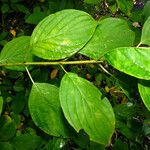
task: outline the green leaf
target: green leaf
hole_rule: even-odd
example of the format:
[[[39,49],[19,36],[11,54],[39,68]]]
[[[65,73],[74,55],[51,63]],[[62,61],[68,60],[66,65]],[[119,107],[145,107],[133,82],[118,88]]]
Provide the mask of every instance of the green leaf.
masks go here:
[[[0,146],[1,150],[14,150],[12,145],[8,142],[0,142]]]
[[[47,16],[46,15],[44,12],[38,12],[34,13],[28,16],[28,17],[25,21],[26,23],[33,24],[37,24],[43,19]]]
[[[12,63],[17,63],[32,62],[32,56],[30,46],[30,37],[28,36],[21,36],[23,37],[19,37],[14,39],[6,44],[2,50],[0,56],[0,64],[10,63],[14,64]],[[25,71],[25,67],[23,66],[6,66],[7,69],[19,71]]]
[[[102,95],[101,93],[93,84],[86,80],[80,77],[79,78],[76,74],[70,73],[66,73],[68,74],[65,74],[61,82],[60,89],[60,101],[64,114],[68,121],[74,129],[75,129],[78,133],[80,129],[84,129],[85,131],[89,136],[92,141],[100,143],[105,145],[109,143],[115,127],[115,119],[113,111],[111,105],[107,99],[105,97],[102,101],[101,97]]]
[[[97,4],[103,1],[101,0],[84,0],[85,3],[92,4]]]
[[[57,87],[50,84],[44,83],[34,83],[31,90],[29,100],[29,107],[30,113],[34,122],[39,128],[45,132],[50,135],[57,136],[62,136],[67,137],[68,135],[67,130],[65,126],[64,118],[62,112],[59,100],[59,90]]]
[[[15,148],[15,150],[19,150],[21,147],[21,150],[34,150],[38,148],[40,144],[41,140],[41,138],[35,134],[31,133],[33,134],[29,133],[24,133],[26,134],[22,134],[15,136],[11,142],[11,143]]]
[[[121,47],[113,50],[106,54],[105,57],[110,64],[114,67],[120,71],[130,75],[138,78],[143,79],[149,80],[150,78],[150,48],[142,47],[137,48],[131,47]]]
[[[150,1],[147,1],[144,7],[142,14],[144,17],[144,19],[147,19],[150,15]]]
[[[3,105],[3,99],[1,95],[0,97],[0,115],[2,113]]]
[[[141,42],[141,44],[145,44],[150,46],[150,17],[149,17],[144,24],[142,31],[141,40],[140,44]]]
[[[67,144],[67,140],[63,138],[52,137],[54,138],[50,140],[49,140],[48,144],[45,146],[43,150],[60,150],[60,149],[64,150],[68,149],[65,147]]]
[[[119,9],[127,15],[130,16],[131,15],[131,11],[133,7],[133,1],[129,0],[118,0],[116,1]]]
[[[50,15],[40,22],[35,29],[31,37],[31,45],[33,49],[33,54],[44,59],[54,60],[63,59],[72,55],[79,51],[88,41],[92,36],[95,30],[97,24],[92,17],[88,14],[82,11],[70,9],[68,10],[63,10],[54,14]]]
[[[140,80],[138,84],[138,87],[140,95],[145,105],[150,112],[150,81],[148,81]]]
[[[31,24],[37,24],[43,19],[46,17],[46,13],[44,12],[35,12],[31,14],[26,18],[25,22]]]
[[[129,150],[128,147],[129,146],[125,143],[124,143],[119,139],[117,139],[114,144],[113,147],[113,149],[111,150],[120,150],[118,149],[123,150]]]
[[[21,4],[14,4],[15,10],[23,13],[28,14],[30,13],[28,8]]]
[[[99,21],[99,24],[92,38],[80,52],[80,53],[85,55],[94,59],[98,59],[103,56],[106,52],[114,48],[120,47],[131,46],[133,45],[134,39],[134,34],[129,28],[127,22],[121,19],[113,18],[107,18]]]
[[[16,133],[16,129],[14,121],[7,115],[0,117],[0,141],[6,141],[12,138],[15,134]]]
[[[1,7],[1,11],[3,14],[8,12],[9,10],[9,5],[4,3]]]

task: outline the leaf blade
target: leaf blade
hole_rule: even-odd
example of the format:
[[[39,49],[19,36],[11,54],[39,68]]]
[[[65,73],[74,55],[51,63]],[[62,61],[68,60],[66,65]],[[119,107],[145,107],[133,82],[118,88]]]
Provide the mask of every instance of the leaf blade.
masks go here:
[[[63,119],[64,119],[62,114],[60,105],[59,101],[58,92],[59,91],[57,87],[49,84],[47,83],[37,83],[33,84],[29,99],[29,109],[33,120],[38,127],[48,134],[55,136],[62,136],[67,137],[68,135],[67,129],[65,127],[65,123]]]
[[[101,144],[108,144],[112,135],[114,131],[115,122],[114,115],[112,108],[109,102],[106,98],[102,100],[101,99],[102,94],[101,94],[99,90],[88,81],[84,79],[79,77],[75,74],[71,73],[67,73],[63,78],[61,82],[60,89],[60,101],[64,114],[68,121],[74,128],[77,132],[81,129],[84,129],[89,135],[91,140],[92,140]],[[103,129],[105,128],[106,130]]]
[[[16,38],[6,44],[2,50],[0,56],[0,62],[1,64],[6,63],[17,63],[32,62],[32,60],[33,60],[31,51],[30,46],[30,37],[28,36],[23,36]],[[23,66],[5,66],[5,68],[12,70],[21,71],[25,71],[25,67]]]
[[[74,54],[82,48],[87,42],[90,39],[94,32],[97,24],[95,20],[88,14],[82,11],[70,9],[68,10],[63,10],[54,14],[50,15],[40,22],[35,29],[31,37],[31,45],[33,48],[33,54],[44,59],[54,60],[63,59],[70,56]]]
[[[121,48],[117,48],[111,51],[105,55],[106,60],[115,68],[119,70],[120,71],[135,77],[141,79],[149,80],[150,78],[150,61],[149,57],[150,53],[150,48],[142,47],[137,48],[133,47],[123,47]]]
[[[142,30],[141,41],[140,43],[143,44],[149,45],[150,47],[150,17],[148,17],[148,18],[145,22]]]
[[[98,59],[111,49],[113,49],[119,47],[132,46],[135,38],[134,34],[130,29],[127,24],[127,22],[121,19],[113,18],[107,18],[103,20],[100,20],[98,25],[92,38],[91,39],[80,52],[81,54],[85,55],[94,59]]]
[[[138,85],[138,89],[143,102],[149,111],[150,111],[150,81],[146,81],[142,80],[140,81],[139,81]]]
[[[3,99],[1,95],[0,97],[0,115],[1,115],[3,107]]]

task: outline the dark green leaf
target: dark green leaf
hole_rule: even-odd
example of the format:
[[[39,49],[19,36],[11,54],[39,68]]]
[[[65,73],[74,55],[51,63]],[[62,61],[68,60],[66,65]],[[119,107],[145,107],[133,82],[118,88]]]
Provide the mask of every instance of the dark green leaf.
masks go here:
[[[49,141],[47,145],[45,146],[43,150],[62,150],[60,149],[64,150],[62,149],[67,150],[64,148],[66,144],[67,143],[65,139],[61,138],[56,138],[54,137],[53,139]]]
[[[25,22],[31,24],[37,24],[43,19],[46,17],[46,13],[44,12],[35,12],[33,13],[26,18]]]
[[[90,139],[91,140],[105,145],[109,143],[115,127],[115,119],[113,111],[111,106],[108,100],[105,97],[102,101],[101,97],[102,95],[101,93],[93,84],[86,80],[77,76],[76,74],[71,73],[67,73],[63,78],[61,82],[60,91],[60,100],[61,104],[64,114],[68,121],[74,128],[78,133],[80,129],[84,129],[87,134],[89,135]]]
[[[21,150],[19,149],[24,150],[36,150],[34,149],[38,148],[40,141],[41,143],[41,138],[34,134],[28,133],[24,133],[26,134],[22,134],[18,135],[14,138],[13,139],[11,142],[11,143],[15,148],[15,150]]]
[[[9,5],[4,3],[1,7],[1,12],[3,13],[7,13],[9,10]]]
[[[3,115],[0,119],[0,141],[6,141],[10,139],[15,135],[16,131],[15,123],[14,122],[10,117],[5,115],[4,117]]]
[[[128,145],[124,143],[119,139],[117,140],[116,140],[113,146],[113,149],[111,150],[129,150],[128,147]]]
[[[13,149],[14,147],[8,142],[0,142],[0,149],[3,150],[15,150]]]
[[[88,14],[82,11],[70,9],[68,10],[63,10],[54,14],[50,15],[40,22],[35,29],[31,37],[31,45],[33,49],[33,54],[34,54],[39,57],[46,59],[52,60],[63,59],[70,56],[74,54],[82,48],[92,36],[95,30],[97,24],[92,17]]]
[[[0,97],[0,114],[1,114],[3,107],[3,99],[1,95]]]
[[[92,4],[97,4],[103,1],[101,0],[84,0],[85,3]]]

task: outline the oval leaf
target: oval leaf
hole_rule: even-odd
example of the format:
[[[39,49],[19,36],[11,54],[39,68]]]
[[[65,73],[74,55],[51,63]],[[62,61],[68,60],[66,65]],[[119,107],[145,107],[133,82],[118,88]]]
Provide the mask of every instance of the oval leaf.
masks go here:
[[[30,37],[28,36],[24,36],[16,38],[9,42],[5,45],[1,52],[0,59],[0,64],[10,63],[14,64],[12,63],[17,63],[32,62],[32,55],[30,47]],[[19,71],[25,71],[25,67],[23,66],[6,66],[7,69]]]
[[[78,131],[83,128],[88,135],[89,135],[91,140],[105,145],[109,143],[111,137],[114,131],[115,125],[115,119],[113,111],[111,106],[109,102],[106,98],[102,100],[101,99],[102,94],[100,92],[93,84],[86,80],[80,77],[79,77],[75,74],[71,73],[67,73],[63,78],[61,82],[60,89],[60,101],[64,114],[68,121],[75,130]]]
[[[35,29],[31,37],[31,45],[33,49],[33,54],[44,59],[54,60],[63,59],[70,56],[74,54],[82,48],[92,36],[95,30],[97,24],[92,17],[88,14],[82,11],[77,10],[73,10],[69,9],[71,10],[63,10],[54,14],[50,15],[40,22]]]
[[[121,19],[113,18],[107,18],[99,21],[99,24],[92,38],[80,52],[81,54],[85,55],[94,59],[98,59],[104,55],[105,53],[111,49],[113,49],[119,47],[132,46],[135,38],[133,31],[130,30],[128,26],[127,22]]]
[[[118,48],[111,51],[105,55],[106,58],[109,63],[114,67],[120,71],[124,72],[125,73],[138,78],[143,79],[149,80],[150,78],[150,48],[146,48],[142,47],[138,48],[130,47],[124,47],[122,48]]]
[[[65,128],[65,124],[64,119],[60,105],[59,98],[59,89],[55,86],[45,83],[34,83],[31,90],[29,100],[29,109],[33,120],[38,127],[39,125],[39,128],[48,134],[49,134],[53,136],[62,136],[67,137],[67,129]]]
[[[150,112],[150,81],[145,81],[143,80],[139,82],[138,85],[139,92],[142,99],[145,105]]]
[[[141,40],[140,44],[141,42],[141,44],[145,44],[150,46],[150,17],[149,17],[144,24],[142,31]]]

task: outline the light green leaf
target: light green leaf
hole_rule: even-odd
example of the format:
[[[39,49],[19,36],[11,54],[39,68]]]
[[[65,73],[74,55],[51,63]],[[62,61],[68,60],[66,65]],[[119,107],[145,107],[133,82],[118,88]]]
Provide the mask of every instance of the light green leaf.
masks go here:
[[[122,20],[123,19],[111,18],[107,18],[99,21],[99,24],[92,38],[80,52],[80,53],[85,55],[94,59],[98,59],[104,55],[105,53],[111,49],[119,47],[132,46],[134,41],[134,34],[129,28],[126,21]]]
[[[141,40],[140,44],[141,42],[141,44],[145,44],[150,46],[150,17],[149,17],[144,24],[142,31]]]
[[[69,9],[68,11],[67,9],[58,12],[54,14],[50,15],[40,22],[35,29],[31,37],[31,45],[33,49],[33,54],[44,59],[54,60],[63,59],[70,56],[74,54],[82,48],[88,41],[92,36],[95,30],[97,24],[95,20],[88,14],[85,12],[77,10]]]
[[[14,39],[6,44],[2,50],[0,56],[0,64],[11,63],[13,63],[11,64],[15,63],[32,62],[32,55],[30,47],[30,37],[28,36],[21,36],[23,37],[19,37]],[[25,67],[23,66],[6,66],[7,69],[19,71],[24,71],[25,69]]]
[[[105,55],[105,57],[110,64],[114,67],[120,71],[130,75],[138,78],[143,79],[149,80],[150,78],[150,48],[142,47],[138,48],[132,47],[123,47],[121,48],[117,48],[111,51]]]
[[[101,98],[102,94],[101,93],[93,84],[86,80],[80,77],[79,77],[75,74],[71,73],[67,73],[63,78],[61,82],[60,89],[60,101],[64,114],[71,126],[72,126],[78,133],[80,129],[84,129],[84,130],[89,136],[92,141],[100,143],[105,145],[109,143],[115,127],[115,119],[113,111],[111,105],[107,99],[105,97],[102,101]]]
[[[1,114],[3,107],[3,99],[1,95],[0,97],[0,114]]]
[[[35,124],[42,130],[48,134],[54,136],[62,136],[67,137],[67,130],[65,127],[64,117],[63,117],[61,108],[59,100],[59,89],[55,86],[45,83],[34,83],[32,87],[29,99],[29,108],[31,116]]]
[[[142,99],[145,105],[150,112],[150,81],[146,81],[142,80],[140,82],[139,80],[138,86],[139,92]]]

